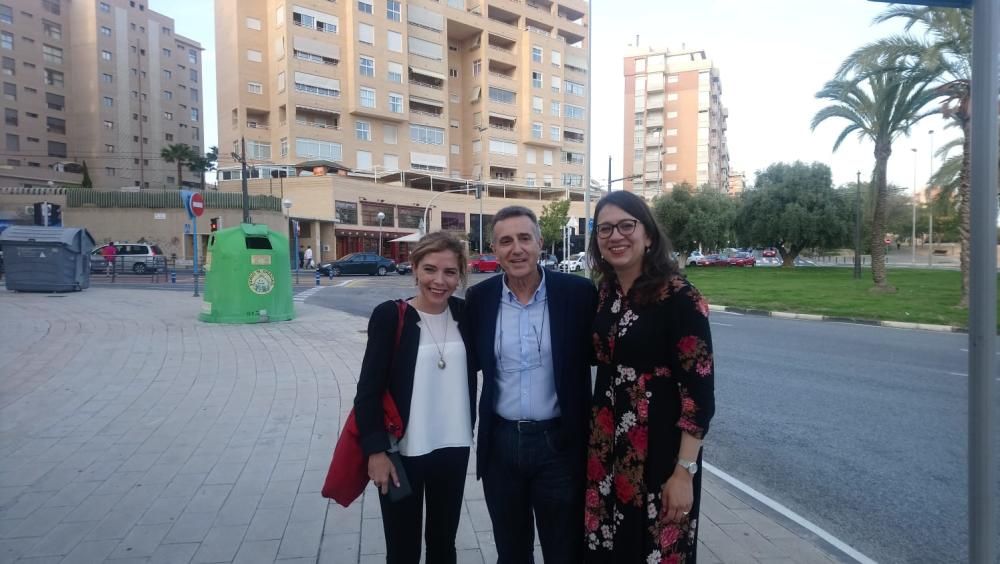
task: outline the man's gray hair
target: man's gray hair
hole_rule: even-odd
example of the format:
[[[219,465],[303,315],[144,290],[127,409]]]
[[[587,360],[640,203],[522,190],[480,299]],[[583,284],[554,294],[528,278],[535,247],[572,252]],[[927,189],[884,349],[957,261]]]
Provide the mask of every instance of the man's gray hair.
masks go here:
[[[526,217],[532,222],[536,239],[540,242],[542,240],[540,228],[536,214],[531,209],[524,206],[515,205],[502,208],[494,215],[491,225],[491,230],[493,234],[493,240],[496,241],[495,228],[497,224],[501,221],[517,217]]]

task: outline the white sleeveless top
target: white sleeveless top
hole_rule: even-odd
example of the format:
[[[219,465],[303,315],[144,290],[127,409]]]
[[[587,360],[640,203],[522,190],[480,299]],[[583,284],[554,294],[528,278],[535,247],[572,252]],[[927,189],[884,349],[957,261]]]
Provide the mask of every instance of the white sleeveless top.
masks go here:
[[[451,316],[449,308],[440,314],[431,314],[416,310],[421,317],[419,347],[415,365],[413,388],[406,431],[398,445],[400,453],[404,456],[420,456],[441,448],[458,447],[470,447],[473,441],[471,423],[466,351],[457,323]],[[447,366],[443,369],[438,367],[440,346]]]

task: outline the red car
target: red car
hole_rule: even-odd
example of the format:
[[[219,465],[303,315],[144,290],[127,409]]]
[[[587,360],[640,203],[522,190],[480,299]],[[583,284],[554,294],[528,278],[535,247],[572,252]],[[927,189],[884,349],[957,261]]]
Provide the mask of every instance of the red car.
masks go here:
[[[713,254],[711,255],[707,255],[697,260],[696,265],[700,267],[727,266],[729,265],[727,258],[717,254]]]
[[[776,256],[776,250],[773,248],[768,248],[763,251],[762,254],[763,257],[772,258]]]
[[[472,255],[468,262],[468,270],[473,273],[488,272],[498,272],[500,269],[498,261],[495,255],[485,255]]]
[[[756,264],[756,258],[750,253],[741,252],[734,254],[728,258],[728,266],[747,267],[754,267]]]

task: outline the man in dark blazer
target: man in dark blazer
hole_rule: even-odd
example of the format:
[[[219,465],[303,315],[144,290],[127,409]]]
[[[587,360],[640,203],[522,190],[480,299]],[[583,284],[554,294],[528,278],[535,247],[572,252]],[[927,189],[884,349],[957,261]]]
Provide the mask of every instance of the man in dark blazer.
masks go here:
[[[543,270],[537,265],[543,244],[537,219],[531,209],[512,205],[499,211],[493,218],[493,249],[504,272],[478,284],[466,291],[468,322],[475,359],[484,376],[479,408],[477,474],[482,480],[498,553],[498,564],[533,564],[534,527],[536,523],[545,564],[577,564],[581,559],[583,536],[583,490],[591,393],[591,325],[596,306],[596,289],[585,277]]]

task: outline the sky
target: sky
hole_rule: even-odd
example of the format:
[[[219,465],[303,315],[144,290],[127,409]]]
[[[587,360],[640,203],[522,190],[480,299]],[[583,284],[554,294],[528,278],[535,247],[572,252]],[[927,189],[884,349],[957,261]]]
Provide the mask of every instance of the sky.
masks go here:
[[[754,172],[780,161],[819,161],[831,166],[835,185],[854,182],[859,170],[863,182],[870,176],[874,161],[871,143],[848,138],[835,154],[831,148],[845,121],[830,120],[811,132],[810,118],[827,103],[814,97],[845,57],[859,46],[901,30],[899,25],[870,23],[888,4],[859,0],[592,0],[593,57],[592,62],[592,107],[609,111],[592,112],[591,177],[604,183],[607,176],[607,158],[612,157],[612,178],[622,177],[623,125],[623,56],[639,35],[639,47],[679,49],[683,46],[704,49],[720,72],[723,104],[729,108],[728,137],[732,171],[744,171],[752,183]],[[152,0],[149,7],[174,19],[177,33],[198,41],[205,50],[203,60],[206,146],[218,145],[217,100],[213,79],[216,75],[213,13],[203,0]],[[922,189],[932,168],[931,150],[961,134],[934,116],[916,125],[910,135],[895,142],[888,172],[889,182],[911,189],[915,183]]]

